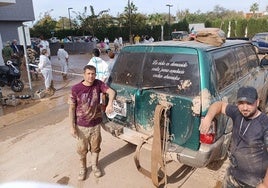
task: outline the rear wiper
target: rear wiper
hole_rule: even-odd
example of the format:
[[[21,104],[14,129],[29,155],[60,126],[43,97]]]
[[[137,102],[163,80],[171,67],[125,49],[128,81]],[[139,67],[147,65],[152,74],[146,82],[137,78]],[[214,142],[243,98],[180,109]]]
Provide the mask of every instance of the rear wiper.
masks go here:
[[[170,85],[168,86],[158,86],[148,87],[144,87],[139,89],[140,91],[141,92],[145,90],[155,89],[159,89],[172,88],[177,87],[177,88],[181,87],[178,85]]]
[[[139,95],[143,93],[142,92],[146,90],[157,89],[173,88],[176,88],[174,87],[179,88],[179,85],[171,85],[169,86],[160,86],[146,87],[139,88],[138,91]]]
[[[183,90],[189,88],[192,84],[190,80],[185,80],[180,83],[182,84],[175,85],[161,86],[145,87],[139,88],[139,91],[140,93],[145,90],[155,89],[159,89],[172,88],[176,88],[180,90]]]

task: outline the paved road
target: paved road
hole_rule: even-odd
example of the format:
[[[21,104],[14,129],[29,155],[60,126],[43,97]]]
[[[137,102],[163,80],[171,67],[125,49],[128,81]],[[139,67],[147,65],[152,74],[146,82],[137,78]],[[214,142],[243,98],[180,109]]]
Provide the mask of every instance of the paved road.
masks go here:
[[[55,75],[57,92],[54,96],[41,99],[43,100],[24,102],[24,104],[16,107],[4,107],[3,114],[0,121],[0,183],[20,180],[56,183],[67,185],[74,187],[95,187],[104,188],[109,187],[128,188],[145,188],[154,187],[149,179],[138,172],[135,166],[133,159],[136,147],[112,136],[104,131],[102,131],[103,136],[102,149],[100,156],[100,165],[104,176],[98,179],[94,177],[89,167],[89,173],[85,182],[77,182],[77,175],[79,170],[78,163],[78,156],[75,151],[75,140],[70,136],[67,116],[68,112],[67,97],[71,86],[82,78],[77,76],[69,77],[68,82],[63,82],[60,75]],[[177,187],[190,188],[195,187],[206,188],[215,187],[218,181],[222,179],[227,163],[217,170],[213,171],[206,168],[202,169],[195,169],[179,164],[173,162],[168,164],[167,172],[168,174],[168,183],[166,187],[173,188]],[[80,55],[78,56],[71,56],[71,69],[78,74],[89,59],[89,55]],[[146,151],[142,151],[141,155],[142,157],[141,164],[146,167],[150,168],[150,153]],[[58,67],[55,59],[53,57],[54,67]],[[42,86],[42,82],[39,83],[36,87]],[[11,92],[5,89],[5,93]],[[87,164],[90,166],[90,160]]]

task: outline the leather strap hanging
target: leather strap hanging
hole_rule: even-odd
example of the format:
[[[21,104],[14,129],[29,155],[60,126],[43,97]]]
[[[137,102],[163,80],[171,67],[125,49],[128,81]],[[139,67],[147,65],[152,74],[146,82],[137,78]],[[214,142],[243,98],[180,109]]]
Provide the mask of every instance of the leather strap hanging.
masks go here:
[[[163,130],[161,130],[161,126],[160,126],[163,113],[167,111],[170,107],[168,107],[161,105],[157,105],[155,110],[154,119],[154,131],[153,135],[150,136],[143,140],[141,144],[137,146],[136,151],[136,155],[135,153],[134,159],[137,169],[143,174],[148,177],[152,179],[153,184],[157,187],[162,184],[165,183],[166,179],[166,175],[165,166],[163,158],[164,154],[165,155],[163,151],[163,144],[165,144],[162,140],[163,134]],[[142,167],[141,166],[139,161],[140,151],[143,145],[152,137],[153,137],[152,149],[151,154],[151,172],[150,172]],[[162,171],[165,176],[163,177],[159,177],[159,171]],[[168,127],[164,127],[165,130]],[[167,118],[166,114],[164,117]],[[164,121],[167,122],[166,118]]]

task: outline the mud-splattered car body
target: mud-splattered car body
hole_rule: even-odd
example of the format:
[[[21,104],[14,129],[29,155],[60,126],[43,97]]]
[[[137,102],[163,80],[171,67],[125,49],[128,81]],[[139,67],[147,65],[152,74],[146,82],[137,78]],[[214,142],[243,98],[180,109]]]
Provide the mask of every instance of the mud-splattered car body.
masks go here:
[[[259,66],[259,60],[251,43],[244,41],[235,40],[227,41],[222,46],[217,47],[193,41],[167,41],[128,46],[124,47],[121,51],[116,61],[111,74],[109,83],[111,87],[117,91],[117,95],[114,107],[117,115],[106,122],[106,127],[117,136],[127,141],[137,144],[139,141],[135,141],[136,138],[144,139],[144,137],[153,134],[155,109],[158,104],[165,105],[170,107],[168,114],[170,120],[168,125],[169,139],[167,152],[172,159],[191,166],[198,167],[205,167],[209,162],[221,159],[225,156],[229,146],[232,128],[232,122],[225,116],[218,116],[215,121],[211,135],[200,135],[199,126],[202,118],[206,113],[208,108],[211,103],[217,100],[224,100],[235,104],[236,94],[239,87],[245,85],[251,85],[257,88],[261,97],[266,96],[263,100],[263,105],[266,104],[267,88],[267,74],[265,69]],[[137,137],[134,133],[139,133],[146,136]],[[132,132],[129,136],[125,136],[128,132]]]

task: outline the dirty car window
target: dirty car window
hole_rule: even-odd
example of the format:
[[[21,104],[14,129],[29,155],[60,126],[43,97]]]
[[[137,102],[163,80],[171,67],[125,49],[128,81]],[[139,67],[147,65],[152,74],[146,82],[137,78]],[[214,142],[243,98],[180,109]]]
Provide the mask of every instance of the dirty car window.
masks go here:
[[[161,92],[166,92],[172,94],[178,94],[190,96],[193,96],[199,93],[199,86],[200,82],[198,62],[198,56],[193,54],[167,53],[144,53],[140,52],[132,53],[124,52],[126,53],[121,53],[113,70],[112,77],[113,82],[136,87],[148,89],[161,89]]]
[[[199,76],[199,72],[197,55],[181,54],[166,54],[152,53],[147,55],[145,59],[145,65],[143,71],[144,72],[143,77],[143,87],[162,86],[167,86],[166,90],[167,92],[178,93],[188,95],[194,95],[198,93],[200,80]],[[172,87],[168,88],[168,86],[178,86],[176,87]]]
[[[141,74],[142,67],[142,63],[144,58],[144,54],[136,53],[121,53],[118,57],[114,66],[113,69],[111,76],[112,77],[112,81],[119,84],[135,86],[136,87],[139,82],[139,77]]]

